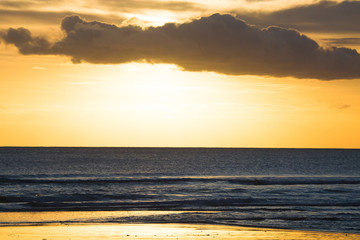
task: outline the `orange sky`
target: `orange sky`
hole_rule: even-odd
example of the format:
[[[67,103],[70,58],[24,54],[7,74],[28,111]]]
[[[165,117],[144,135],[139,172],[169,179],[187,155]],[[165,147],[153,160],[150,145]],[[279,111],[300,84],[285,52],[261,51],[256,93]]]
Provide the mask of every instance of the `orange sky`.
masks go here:
[[[19,2],[0,2],[0,146],[93,146],[200,147],[271,147],[360,148],[360,99],[359,54],[349,49],[360,49],[360,30],[356,20],[360,20],[360,2],[278,1],[207,1],[124,1],[122,5],[115,1],[42,1],[31,0]],[[127,29],[132,33],[130,42],[121,32]],[[167,22],[176,22],[172,28],[161,27]],[[241,26],[253,35],[247,35],[239,30]],[[76,15],[81,18],[65,18],[70,15]],[[152,33],[148,26],[158,27]],[[246,42],[251,37],[259,42]],[[129,24],[141,26],[128,28]],[[311,16],[314,11],[318,17]],[[304,23],[302,16],[309,22]]]

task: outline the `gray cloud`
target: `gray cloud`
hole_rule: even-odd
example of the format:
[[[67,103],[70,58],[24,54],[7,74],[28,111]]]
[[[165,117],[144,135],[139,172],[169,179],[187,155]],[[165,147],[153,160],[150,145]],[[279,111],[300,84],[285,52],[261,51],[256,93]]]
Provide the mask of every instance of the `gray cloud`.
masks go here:
[[[64,17],[75,14],[74,12],[66,11],[57,12],[49,11],[42,11],[22,10],[24,11],[18,10],[0,10],[0,21],[2,24],[6,23],[17,24],[21,24],[25,22],[29,24],[45,24],[54,25],[54,24],[58,25]],[[100,21],[121,23],[124,19],[120,17],[107,15],[82,14],[80,15],[88,19]]]
[[[172,1],[140,0],[124,0],[120,1],[116,0],[97,0],[98,4],[101,6],[114,10],[114,9],[123,11],[137,9],[156,9],[161,10],[180,11],[199,10],[200,8],[197,4],[189,2],[183,1]]]
[[[262,12],[237,12],[238,16],[250,23],[265,27],[265,26],[274,25],[295,28],[302,31],[313,32],[360,32],[360,1],[346,1],[342,2],[328,1],[322,1],[318,3],[295,7],[268,13]]]
[[[32,9],[36,9],[46,6],[44,7],[52,6],[50,7],[55,7],[63,5],[65,2],[65,0],[10,0],[12,1],[6,0],[1,0],[0,3],[0,8],[11,9],[15,10],[16,9],[21,10],[32,8]]]
[[[320,39],[328,44],[335,45],[360,45],[360,38],[328,38],[324,39]]]
[[[89,7],[93,8],[95,3],[97,7],[101,7],[113,10],[121,10],[123,11],[137,9],[155,9],[175,11],[180,11],[199,10],[200,6],[196,3],[185,1],[169,1],[147,0],[95,0],[91,1],[88,1]],[[20,1],[22,0],[14,1],[5,0],[0,2],[0,7],[15,9],[19,9],[49,6],[55,6],[62,5],[67,2],[64,0],[34,0]]]
[[[27,7],[32,5],[31,2],[25,1],[1,1],[0,4],[1,7],[16,8]]]
[[[338,105],[337,108],[340,109],[346,109],[351,107],[351,105],[345,104],[341,104],[343,105]]]
[[[61,27],[64,32],[64,38],[51,44],[47,39],[39,37],[33,37],[29,31],[23,28],[15,29],[11,28],[0,33],[0,37],[8,44],[14,44],[22,54],[50,54],[70,56],[74,63],[86,62],[98,64],[114,64],[138,61],[144,61],[152,63],[173,63],[188,71],[210,71],[227,74],[238,75],[246,74],[275,76],[279,77],[292,76],[298,78],[339,79],[349,78],[360,78],[360,56],[356,50],[335,47],[327,49],[321,48],[315,41],[296,31],[277,27],[270,27],[262,29],[247,24],[243,21],[228,15],[215,14],[209,17],[205,17],[182,24],[169,23],[159,27],[152,27],[145,29],[135,26],[120,27],[96,21],[88,22],[77,16],[70,16],[63,19]]]
[[[28,54],[51,54],[52,52],[50,49],[50,43],[45,38],[37,37],[32,37],[30,31],[24,28],[19,28],[15,29],[11,28],[4,33],[5,32],[0,32],[0,37],[7,43],[11,43],[13,44],[19,49],[20,53],[27,55]]]

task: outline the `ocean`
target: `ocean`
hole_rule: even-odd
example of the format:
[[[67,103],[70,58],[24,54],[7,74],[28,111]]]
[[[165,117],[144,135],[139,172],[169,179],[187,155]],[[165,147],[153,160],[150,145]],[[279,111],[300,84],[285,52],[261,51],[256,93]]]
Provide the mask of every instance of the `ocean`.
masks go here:
[[[68,223],[197,223],[307,230],[360,233],[360,149],[288,149],[202,148],[64,148],[43,147],[35,148],[1,147],[0,152],[0,213],[23,212],[48,212],[71,211],[78,212],[99,211],[110,213],[106,217],[73,219]],[[33,224],[30,219],[24,220],[18,219],[15,224]],[[0,218],[0,226],[14,224]],[[52,223],[51,218],[42,221],[37,220],[36,224]],[[111,215],[111,213],[126,210],[126,215]],[[148,211],[146,215],[132,214],[139,211]]]

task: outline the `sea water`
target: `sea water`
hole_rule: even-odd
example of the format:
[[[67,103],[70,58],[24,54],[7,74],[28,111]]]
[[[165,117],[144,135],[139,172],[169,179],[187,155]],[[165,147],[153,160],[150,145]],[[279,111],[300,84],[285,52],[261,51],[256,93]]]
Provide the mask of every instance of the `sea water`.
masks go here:
[[[159,223],[200,223],[310,230],[360,233],[360,150],[340,149],[254,149],[232,148],[12,148],[2,147],[0,151],[0,212],[78,211],[166,211],[162,214],[131,215],[131,212],[123,217],[115,216],[104,219],[83,219],[79,222]],[[0,219],[0,225],[10,224]]]

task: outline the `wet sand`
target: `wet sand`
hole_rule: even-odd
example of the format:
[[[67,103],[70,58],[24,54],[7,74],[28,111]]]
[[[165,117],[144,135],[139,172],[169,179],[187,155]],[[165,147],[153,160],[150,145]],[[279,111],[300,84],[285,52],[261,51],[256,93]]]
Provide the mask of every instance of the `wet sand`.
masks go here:
[[[74,225],[55,224],[51,225],[31,226],[6,226],[0,227],[0,240],[12,240],[16,239],[21,240],[94,240],[117,239],[138,239],[142,240],[157,239],[197,240],[210,239],[215,239],[232,240],[236,239],[249,240],[262,239],[267,240],[291,240],[310,240],[314,239],[331,240],[340,240],[344,239],[351,240],[360,239],[360,234],[332,233],[311,231],[253,228],[216,225],[186,224],[88,224],[84,225],[78,224]]]
[[[273,229],[242,227],[221,225],[199,224],[176,224],[172,223],[160,224],[141,223],[137,224],[119,223],[108,223],[113,220],[131,216],[144,216],[158,214],[177,214],[182,212],[158,211],[94,211],[76,212],[66,211],[64,212],[4,212],[0,213],[0,240],[87,240],[138,239],[142,240],[159,239],[195,240],[212,239],[235,240],[233,239],[252,240],[258,239],[273,240],[311,240],[315,239],[330,240],[339,240],[346,239],[351,240],[360,239],[360,234],[334,233],[325,232]]]

